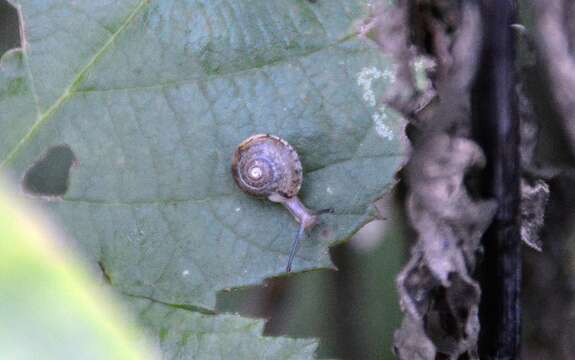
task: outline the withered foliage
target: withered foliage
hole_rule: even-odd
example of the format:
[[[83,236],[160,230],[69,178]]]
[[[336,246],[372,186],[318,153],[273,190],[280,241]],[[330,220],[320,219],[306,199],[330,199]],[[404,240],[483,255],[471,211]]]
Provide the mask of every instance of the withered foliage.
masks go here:
[[[433,81],[433,96],[415,91],[409,76],[403,78],[404,89],[395,92],[412,96],[386,98],[389,105],[393,106],[411,120],[409,132],[414,150],[404,176],[408,189],[406,204],[409,221],[418,236],[408,263],[397,278],[401,304],[405,315],[402,326],[395,334],[395,352],[399,359],[477,358],[477,343],[479,330],[478,309],[480,294],[479,284],[473,277],[481,237],[494,215],[496,205],[492,200],[472,198],[465,182],[470,170],[484,166],[485,159],[480,147],[470,139],[470,92],[478,61],[481,42],[481,25],[479,9],[470,3],[419,1],[402,3],[395,11],[394,16],[376,16],[370,22],[376,26],[375,38],[383,50],[396,56],[397,61],[409,64],[409,57],[417,53],[425,53],[434,60],[436,66],[427,73]],[[409,45],[413,38],[417,46]]]

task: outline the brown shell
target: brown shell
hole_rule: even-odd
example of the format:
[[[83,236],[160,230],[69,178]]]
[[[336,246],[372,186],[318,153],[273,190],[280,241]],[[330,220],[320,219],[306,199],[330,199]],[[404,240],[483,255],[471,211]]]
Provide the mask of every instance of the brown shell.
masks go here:
[[[302,172],[302,166],[297,153],[286,141],[276,136],[267,134],[257,134],[246,139],[239,145],[234,154],[232,162],[232,172],[237,185],[245,192],[251,195],[261,197],[269,197],[277,194],[287,199],[296,196],[299,191],[303,181]]]

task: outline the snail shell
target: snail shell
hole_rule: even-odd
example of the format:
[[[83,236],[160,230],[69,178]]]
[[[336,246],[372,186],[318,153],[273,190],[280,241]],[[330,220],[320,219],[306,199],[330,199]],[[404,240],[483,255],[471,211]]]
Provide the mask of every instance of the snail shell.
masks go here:
[[[237,185],[245,192],[256,197],[265,197],[276,202],[283,202],[283,200],[295,197],[299,191],[303,182],[302,167],[298,154],[291,145],[279,137],[267,134],[257,134],[246,139],[239,145],[234,154],[232,164],[232,172]]]

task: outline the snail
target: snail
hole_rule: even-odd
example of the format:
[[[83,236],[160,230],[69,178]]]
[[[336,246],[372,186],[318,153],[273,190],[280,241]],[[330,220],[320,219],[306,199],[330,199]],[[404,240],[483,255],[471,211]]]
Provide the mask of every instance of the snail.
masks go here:
[[[236,148],[232,162],[232,172],[236,183],[243,192],[256,197],[265,198],[273,202],[280,203],[286,207],[300,225],[290,250],[286,272],[290,272],[294,258],[306,231],[312,228],[318,224],[318,214],[332,212],[331,208],[314,212],[307,208],[297,196],[303,181],[303,175],[301,162],[295,149],[282,138],[267,134],[257,134],[246,139]]]

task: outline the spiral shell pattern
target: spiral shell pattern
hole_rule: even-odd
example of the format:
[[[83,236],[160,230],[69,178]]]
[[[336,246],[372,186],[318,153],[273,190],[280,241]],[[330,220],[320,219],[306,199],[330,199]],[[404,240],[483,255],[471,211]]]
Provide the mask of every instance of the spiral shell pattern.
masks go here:
[[[292,198],[298,194],[303,180],[302,175],[302,167],[297,152],[284,140],[276,136],[265,134],[258,134],[248,138],[239,145],[234,154],[232,164],[232,172],[237,185],[245,192],[251,195],[261,197],[268,197],[276,193],[284,198]]]

